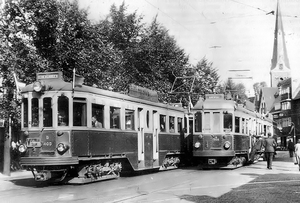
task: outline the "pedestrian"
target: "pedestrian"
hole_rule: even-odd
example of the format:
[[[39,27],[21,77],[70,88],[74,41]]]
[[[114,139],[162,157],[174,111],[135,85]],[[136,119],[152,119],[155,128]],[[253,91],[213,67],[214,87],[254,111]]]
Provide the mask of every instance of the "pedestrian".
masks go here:
[[[295,156],[296,160],[295,164],[298,164],[299,168],[299,172],[300,170],[300,160],[299,162],[300,156],[300,139],[298,139],[296,144],[295,147]]]
[[[293,156],[295,149],[294,143],[293,143],[291,139],[288,141],[288,146],[289,156],[292,157],[293,157]]]
[[[274,138],[273,138],[271,133],[269,132],[267,137],[264,142],[265,152],[266,159],[267,163],[267,167],[268,169],[272,169],[272,163],[275,150],[277,144]]]

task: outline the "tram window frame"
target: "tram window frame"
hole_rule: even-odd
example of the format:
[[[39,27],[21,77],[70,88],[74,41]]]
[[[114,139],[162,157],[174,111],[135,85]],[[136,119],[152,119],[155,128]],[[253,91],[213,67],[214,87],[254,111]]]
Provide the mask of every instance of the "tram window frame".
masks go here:
[[[235,133],[240,133],[240,117],[236,116],[235,117]]]
[[[27,98],[23,98],[22,102],[23,104],[23,127],[28,127],[28,100]]]
[[[180,133],[181,133],[183,128],[183,124],[182,121],[183,123],[183,118],[179,117],[177,119],[177,132]]]
[[[73,99],[73,126],[76,126],[81,127],[79,126],[86,127],[87,125],[87,105],[86,98],[83,98],[77,97]]]
[[[134,124],[134,118],[135,112],[134,110],[126,109],[125,110],[125,129],[128,130],[134,130],[135,125]]]
[[[53,119],[52,102],[52,98],[50,97],[44,97],[43,100],[43,126],[46,127],[52,127],[53,125]]]
[[[166,115],[164,115],[160,114],[160,131],[162,132],[166,132]]]
[[[110,129],[121,129],[120,120],[120,118],[121,108],[116,107],[112,107],[111,105],[110,110]]]
[[[202,113],[199,111],[198,110],[195,114],[195,119],[194,117],[195,121],[195,132],[202,132]]]
[[[57,125],[60,126],[69,126],[69,98],[63,95],[57,98]]]
[[[223,111],[223,131],[226,132],[232,132],[233,128],[232,129],[233,123],[233,114],[229,112],[225,111],[224,113]]]
[[[32,98],[31,101],[31,108],[32,106],[31,111],[32,112],[31,119],[31,126],[34,127],[39,127],[39,99],[37,98]]]
[[[170,133],[174,133],[175,131],[175,117],[173,116],[169,116],[169,131]]]
[[[92,103],[92,118],[94,117],[96,121],[93,121],[92,119],[92,127],[99,128],[103,128],[104,126],[104,105],[103,105]]]

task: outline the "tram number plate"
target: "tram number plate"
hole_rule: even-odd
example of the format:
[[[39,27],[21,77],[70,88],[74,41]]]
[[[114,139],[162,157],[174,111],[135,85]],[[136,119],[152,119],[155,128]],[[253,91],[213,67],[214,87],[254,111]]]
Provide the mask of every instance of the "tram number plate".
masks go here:
[[[27,141],[27,146],[30,147],[41,147],[42,143],[41,145],[41,142],[39,138],[28,138]]]
[[[208,159],[208,164],[211,165],[215,165],[217,163],[217,159]]]

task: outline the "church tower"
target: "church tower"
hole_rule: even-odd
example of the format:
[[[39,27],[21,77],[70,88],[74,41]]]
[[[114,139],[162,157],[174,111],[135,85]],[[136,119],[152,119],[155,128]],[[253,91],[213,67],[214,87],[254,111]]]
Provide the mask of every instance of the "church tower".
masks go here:
[[[279,0],[278,0],[277,5],[276,17],[275,28],[274,39],[273,52],[273,56],[271,62],[271,69],[270,73],[271,79],[271,87],[277,87],[278,82],[280,81],[291,77],[291,72],[288,58],[287,53],[285,41],[284,32],[281,14],[279,3]]]

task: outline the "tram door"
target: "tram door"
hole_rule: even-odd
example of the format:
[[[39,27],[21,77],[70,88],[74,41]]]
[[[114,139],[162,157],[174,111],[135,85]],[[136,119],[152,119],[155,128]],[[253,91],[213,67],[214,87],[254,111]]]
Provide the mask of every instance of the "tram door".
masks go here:
[[[138,114],[137,118],[138,126],[138,159],[139,160],[138,164],[138,168],[143,168],[145,167],[144,150],[144,123],[143,121],[145,120],[143,114],[143,110],[142,108],[138,108]]]
[[[152,121],[153,129],[153,161],[154,159],[153,164],[154,168],[155,166],[159,166],[159,139],[158,135],[159,121],[159,113],[158,115],[157,111],[153,111],[153,117],[152,115],[153,123]]]
[[[149,132],[150,133],[146,132],[148,133],[144,133],[144,140],[145,158],[145,167],[148,168],[152,168],[153,166],[153,134]],[[146,124],[148,130],[150,126],[150,114],[148,110],[146,113]]]

